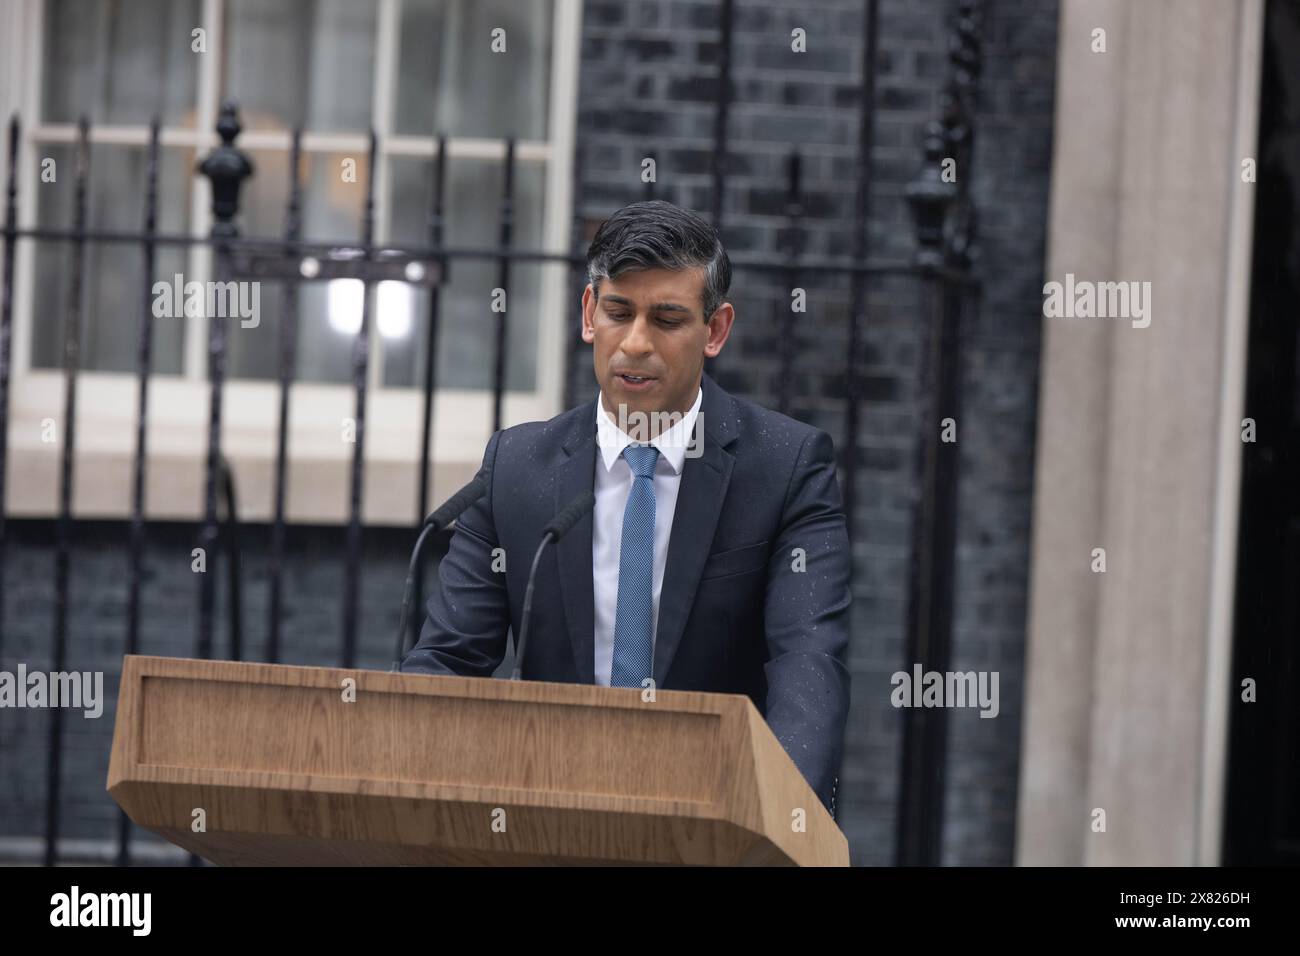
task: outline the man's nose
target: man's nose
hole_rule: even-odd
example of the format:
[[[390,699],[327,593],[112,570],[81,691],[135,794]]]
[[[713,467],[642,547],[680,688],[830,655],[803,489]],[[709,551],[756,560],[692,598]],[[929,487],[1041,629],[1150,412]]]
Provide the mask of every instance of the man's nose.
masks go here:
[[[637,317],[623,339],[621,345],[622,351],[629,355],[646,355],[653,351],[653,344],[650,334],[648,318],[643,317]]]

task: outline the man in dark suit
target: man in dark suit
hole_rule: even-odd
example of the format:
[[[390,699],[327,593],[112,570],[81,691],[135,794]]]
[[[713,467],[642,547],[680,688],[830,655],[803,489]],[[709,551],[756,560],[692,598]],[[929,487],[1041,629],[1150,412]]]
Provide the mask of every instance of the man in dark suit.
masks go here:
[[[833,811],[849,697],[847,668],[850,553],[830,437],[824,432],[728,394],[703,372],[704,358],[719,355],[734,322],[734,307],[722,300],[730,283],[730,264],[714,229],[697,216],[661,200],[628,205],[600,226],[588,253],[589,284],[583,295],[583,340],[592,345],[599,398],[548,420],[506,428],[490,437],[480,473],[489,490],[458,521],[420,639],[401,664],[404,672],[491,676],[504,658],[508,630],[519,633],[523,593],[542,530],[565,504],[586,490],[596,493],[596,508],[569,531],[539,564],[523,676],[534,680],[748,694],[822,803]]]

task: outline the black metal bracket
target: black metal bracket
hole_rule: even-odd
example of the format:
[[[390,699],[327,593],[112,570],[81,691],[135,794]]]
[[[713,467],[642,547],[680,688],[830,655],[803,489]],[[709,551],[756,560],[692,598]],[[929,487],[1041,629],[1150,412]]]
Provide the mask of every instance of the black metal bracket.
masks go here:
[[[352,278],[368,282],[385,281],[401,281],[430,288],[439,285],[442,280],[443,270],[437,261],[413,258],[403,254],[394,254],[382,249],[368,258],[365,250],[357,247],[340,246],[303,256],[298,256],[282,252],[255,252],[232,250],[228,260],[231,274],[236,278],[256,280],[281,280],[308,281]]]

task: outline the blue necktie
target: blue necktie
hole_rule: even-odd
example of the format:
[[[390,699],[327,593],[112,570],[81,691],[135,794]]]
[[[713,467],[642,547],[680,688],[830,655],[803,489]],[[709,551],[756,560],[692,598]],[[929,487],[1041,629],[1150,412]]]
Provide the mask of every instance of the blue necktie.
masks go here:
[[[610,687],[642,687],[645,679],[652,677],[652,594],[654,555],[655,505],[653,476],[660,450],[650,445],[628,445],[622,455],[628,462],[634,477],[623,516],[612,666]]]

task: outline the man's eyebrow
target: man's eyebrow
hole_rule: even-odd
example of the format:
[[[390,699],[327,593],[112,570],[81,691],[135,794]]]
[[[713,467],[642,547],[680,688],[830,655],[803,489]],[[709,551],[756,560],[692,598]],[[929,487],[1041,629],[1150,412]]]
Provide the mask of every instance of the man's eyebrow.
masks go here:
[[[681,312],[691,315],[691,310],[687,307],[678,303],[666,302],[651,304],[650,311],[661,311]],[[635,303],[624,297],[613,294],[607,293],[605,297],[607,301],[631,307],[635,307]]]

